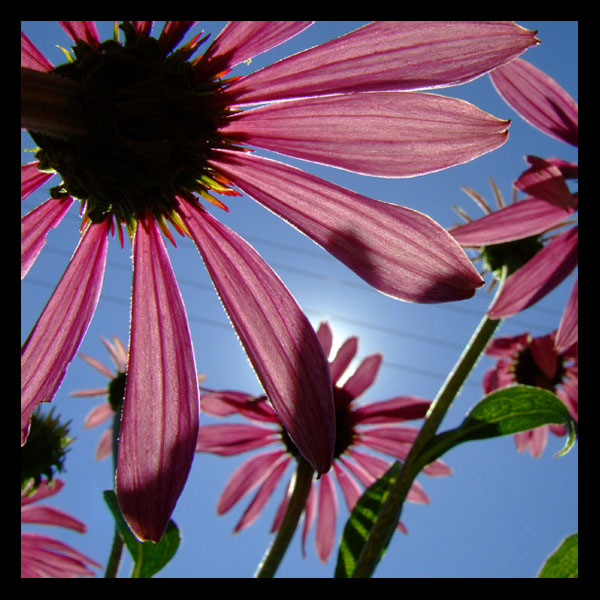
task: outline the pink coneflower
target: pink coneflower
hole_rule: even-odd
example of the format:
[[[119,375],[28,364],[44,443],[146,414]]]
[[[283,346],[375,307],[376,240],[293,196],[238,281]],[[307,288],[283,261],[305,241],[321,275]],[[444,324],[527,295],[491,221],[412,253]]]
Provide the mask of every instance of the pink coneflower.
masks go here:
[[[101,568],[101,565],[70,546],[49,536],[27,532],[21,532],[21,578],[69,578],[83,576],[94,576],[95,574],[89,567]],[[52,483],[42,482],[33,493],[28,494],[27,489],[22,492],[21,499],[21,523],[33,523],[63,527],[83,533],[87,530],[85,524],[60,510],[49,506],[31,506],[36,502],[55,495],[63,488],[64,484],[61,480],[54,479]]]
[[[334,480],[337,482],[350,512],[363,491],[390,467],[391,462],[363,450],[375,451],[401,460],[405,459],[418,432],[415,428],[398,425],[404,422],[424,417],[431,402],[412,396],[398,396],[387,400],[358,405],[357,400],[374,383],[382,361],[382,354],[367,356],[351,375],[347,369],[358,351],[358,339],[353,337],[346,340],[330,363],[336,412],[336,439],[333,472],[322,474],[318,482],[314,479],[306,504],[302,538],[303,552],[307,535],[316,517],[315,543],[318,555],[323,562],[330,556],[335,542],[338,501]],[[208,391],[201,396],[205,413],[220,417],[239,415],[250,419],[250,423],[202,425],[199,430],[197,451],[229,456],[277,443],[279,448],[255,455],[247,460],[233,473],[219,499],[217,510],[222,515],[253,490],[258,490],[234,529],[235,533],[252,524],[260,514],[298,452],[277,417],[264,398],[236,391]],[[332,333],[328,324],[323,322],[317,332],[326,354],[330,354],[332,346]],[[429,500],[420,484],[414,482],[408,496],[409,501],[428,504]],[[429,475],[448,475],[452,470],[439,460],[425,467],[424,472]],[[277,511],[271,531],[278,530],[289,499],[286,494]],[[406,529],[401,522],[397,528],[406,533]]]
[[[528,194],[527,198],[493,212],[484,205],[486,216],[449,231],[462,246],[485,246],[493,250],[519,247],[519,241],[534,237],[567,223],[572,224],[572,218],[578,207],[578,195],[570,191],[566,181],[578,176],[578,165],[556,158],[543,159],[533,156],[526,156],[529,167],[514,183],[517,189]],[[517,59],[489,74],[495,87],[508,104],[528,122],[548,135],[576,146],[578,138],[578,106],[566,91],[547,75],[522,59]],[[546,238],[546,243],[514,269],[489,312],[491,318],[503,318],[514,314],[536,303],[566,278],[577,266],[578,226],[574,226]],[[578,285],[576,280],[558,331],[557,346],[564,351],[577,340]]]
[[[302,455],[321,474],[330,468],[334,451],[335,419],[327,362],[312,327],[287,289],[251,246],[215,218],[199,203],[200,199],[227,208],[214,194],[239,195],[233,185],[308,235],[380,291],[406,301],[437,302],[469,298],[483,282],[457,243],[431,219],[417,212],[366,198],[279,162],[252,155],[245,144],[370,175],[400,178],[435,171],[473,159],[505,142],[509,124],[456,99],[406,90],[454,85],[471,80],[512,59],[537,42],[533,33],[508,22],[376,22],[244,77],[224,79],[229,69],[283,42],[305,29],[311,22],[230,22],[201,56],[193,57],[204,40],[198,36],[178,47],[193,21],[167,21],[158,39],[150,37],[151,21],[123,22],[124,41],[100,41],[94,21],[62,21],[61,25],[76,43],[70,63],[54,67],[22,33],[22,122],[38,145],[37,162],[22,167],[22,198],[42,184],[50,171],[60,174],[63,182],[51,189],[51,197],[22,220],[22,276],[26,273],[42,249],[49,229],[58,225],[76,197],[81,200],[81,240],[63,276],[22,350],[22,441],[26,436],[30,413],[39,402],[51,401],[88,327],[100,294],[110,232],[132,238],[134,269],[127,383],[123,408],[117,472],[117,493],[123,514],[139,539],[159,539],[191,469],[198,424],[198,397],[195,362],[185,310],[161,233],[172,240],[170,226],[196,243],[222,301],[274,410]],[[297,410],[297,398],[306,399],[302,411]]]
[[[564,402],[574,420],[578,421],[578,389],[577,342],[567,350],[558,350],[555,343],[556,331],[550,334],[533,339],[529,333],[514,336],[500,337],[493,340],[486,349],[485,353],[498,359],[496,365],[484,374],[483,387],[486,394],[505,387],[516,384],[530,385],[552,391]],[[547,425],[529,431],[515,434],[514,438],[518,450],[523,453],[528,447],[533,457],[540,457],[546,445],[548,430],[559,436],[565,435],[567,429],[561,425]]]

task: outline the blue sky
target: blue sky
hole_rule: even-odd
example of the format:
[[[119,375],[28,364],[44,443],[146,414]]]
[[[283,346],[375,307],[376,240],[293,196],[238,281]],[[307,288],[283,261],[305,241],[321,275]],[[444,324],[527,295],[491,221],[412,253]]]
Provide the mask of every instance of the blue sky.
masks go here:
[[[540,459],[518,453],[510,437],[458,446],[443,457],[455,472],[447,478],[418,477],[432,502],[428,505],[406,504],[402,518],[409,535],[395,535],[375,577],[535,577],[546,556],[568,535],[578,530],[578,446],[563,458],[553,458],[564,440],[550,435],[548,447]],[[330,255],[245,196],[228,200],[229,213],[208,209],[249,241],[274,268],[303,307],[315,328],[323,319],[330,322],[337,345],[353,334],[360,338],[359,358],[381,351],[385,357],[377,381],[363,397],[365,403],[407,393],[433,399],[492,299],[483,288],[469,301],[432,306],[402,303],[377,293]],[[512,119],[509,140],[502,148],[470,163],[434,174],[410,179],[379,179],[288,159],[283,160],[370,197],[420,210],[448,228],[460,221],[450,206],[459,205],[476,217],[480,211],[459,187],[470,187],[492,202],[491,176],[507,200],[512,196],[511,184],[525,168],[523,155],[554,156],[577,162],[577,149],[552,139],[526,124],[499,98],[487,76],[465,85],[438,91],[468,101],[498,117]],[[198,454],[173,516],[184,538],[176,558],[158,576],[163,577],[251,577],[271,539],[269,529],[283,490],[279,489],[258,520],[249,528],[233,536],[232,531],[249,501],[242,502],[224,516],[216,516],[216,502],[229,476],[250,454],[227,458]],[[71,391],[104,386],[107,379],[76,357],[53,403],[57,412],[72,421],[71,432],[77,438],[67,458],[66,487],[55,499],[47,501],[87,523],[86,535],[47,529],[47,533],[74,545],[99,562],[106,562],[112,538],[112,522],[100,494],[112,484],[111,459],[96,462],[92,455],[103,428],[82,430],[83,418],[101,399],[70,398]],[[217,298],[200,256],[191,242],[178,237],[177,248],[168,249],[189,316],[198,370],[207,376],[206,386],[260,393],[259,384]],[[101,301],[80,350],[112,366],[99,337],[128,339],[131,278],[131,247],[111,240]],[[77,209],[73,207],[58,229],[50,233],[46,247],[22,285],[21,335],[24,342],[67,264],[78,239]],[[519,21],[522,26],[536,30],[542,43],[523,56],[555,79],[578,101],[578,23],[573,21]],[[499,335],[515,335],[529,330],[535,337],[556,329],[574,280],[574,275],[535,306],[501,323]],[[322,21],[285,44],[239,67],[235,73],[245,74],[288,55],[353,30],[364,21]],[[279,577],[332,577],[336,553],[324,564],[319,563],[311,534],[306,558],[302,558],[297,534],[278,572]],[[55,65],[65,61],[58,45],[68,47],[70,40],[56,22],[22,22],[22,30]],[[494,363],[484,356],[449,412],[440,429],[453,428],[482,396],[481,376]],[[23,201],[23,215],[48,197],[44,188]],[[200,22],[193,33],[202,28],[214,38],[225,22]],[[348,515],[341,498],[338,537]],[[99,23],[101,37],[111,37],[112,23]],[[131,564],[126,558],[119,575],[128,576]],[[22,149],[35,145],[23,134]],[[22,163],[32,160],[31,154],[22,152]],[[203,415],[201,423],[213,422]]]

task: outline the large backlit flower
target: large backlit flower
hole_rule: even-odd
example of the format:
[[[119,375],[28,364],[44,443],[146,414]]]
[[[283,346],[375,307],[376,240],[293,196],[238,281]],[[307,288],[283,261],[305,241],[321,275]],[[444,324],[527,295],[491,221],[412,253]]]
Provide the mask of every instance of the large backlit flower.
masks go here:
[[[49,171],[58,173],[63,181],[51,190],[51,197],[22,220],[22,277],[44,246],[49,229],[58,225],[76,197],[82,202],[81,240],[63,276],[22,350],[22,437],[24,441],[31,412],[38,403],[53,398],[93,316],[102,285],[109,233],[132,237],[134,269],[127,385],[123,409],[117,473],[117,494],[125,519],[141,539],[159,539],[185,482],[193,456],[198,424],[198,398],[195,363],[185,309],[160,232],[171,239],[170,226],[194,241],[260,381],[279,418],[302,455],[322,474],[330,468],[334,451],[335,419],[327,362],[312,327],[284,285],[250,245],[217,220],[199,203],[201,199],[225,208],[215,194],[236,195],[235,186],[302,231],[383,293],[409,301],[437,302],[469,298],[483,282],[457,243],[438,224],[418,212],[364,197],[279,162],[250,154],[245,144],[370,175],[401,178],[439,170],[473,159],[506,141],[508,123],[450,97],[405,91],[461,84],[515,58],[537,41],[533,33],[508,22],[376,22],[243,77],[224,79],[229,69],[283,42],[305,29],[311,22],[229,22],[203,55],[193,58],[203,41],[199,36],[177,48],[194,21],[167,21],[157,40],[150,37],[151,21],[124,22],[125,40],[100,41],[94,21],[64,21],[60,23],[76,43],[69,63],[54,68],[22,33],[22,123],[39,146],[35,162],[22,167],[22,199],[47,180]],[[297,399],[306,400],[298,411]]]
[[[489,209],[487,215],[450,231],[462,246],[484,246],[502,252],[521,245],[523,240],[555,228],[566,221],[572,224],[572,218],[578,207],[578,195],[570,191],[566,180],[578,177],[578,165],[560,159],[526,156],[529,167],[514,183],[517,189],[528,194],[527,198],[492,213]],[[490,73],[495,87],[507,103],[528,122],[548,135],[575,146],[578,144],[578,106],[566,91],[547,75],[521,58]],[[514,314],[536,303],[566,278],[576,268],[578,257],[578,227],[575,225],[550,238],[544,246],[521,263],[509,277],[489,313],[492,318],[503,318]],[[564,351],[577,340],[578,284],[576,280],[558,331],[557,346]]]
[[[65,543],[45,535],[28,532],[21,532],[21,578],[65,578],[96,575],[89,567],[101,568],[101,565]],[[36,502],[55,495],[64,487],[63,481],[54,479],[51,484],[44,482],[32,493],[28,494],[26,489],[21,494],[21,523],[32,523],[57,526],[74,530],[83,533],[87,530],[85,524],[60,510],[50,506],[31,506]]]
[[[345,341],[330,364],[336,412],[336,439],[333,472],[323,474],[318,481],[314,480],[307,500],[302,538],[303,547],[316,516],[315,547],[321,560],[326,561],[331,553],[335,542],[338,507],[336,480],[350,512],[363,491],[390,467],[391,462],[363,450],[373,450],[401,460],[405,459],[418,432],[415,428],[398,425],[404,422],[424,417],[431,402],[412,396],[398,396],[387,400],[358,405],[357,400],[374,382],[382,361],[382,354],[367,356],[350,376],[348,368],[358,350],[358,339],[353,337]],[[265,398],[234,391],[207,391],[202,397],[204,412],[219,417],[239,415],[250,419],[251,423],[239,423],[202,425],[199,430],[197,451],[229,456],[277,443],[279,448],[252,456],[233,473],[219,499],[217,510],[220,515],[226,512],[255,488],[259,488],[235,528],[235,533],[252,524],[261,512],[298,452]],[[326,354],[332,351],[332,333],[327,323],[323,323],[317,332]],[[420,485],[415,481],[408,495],[409,502],[429,503],[429,499]],[[452,470],[439,460],[425,467],[424,472],[429,475],[448,475]],[[278,530],[289,498],[286,493],[277,511],[271,531]],[[404,525],[400,522],[399,529],[406,532]]]
[[[578,421],[578,387],[577,342],[566,350],[559,350],[555,343],[556,331],[548,335],[532,338],[528,332],[517,336],[500,337],[493,340],[486,349],[485,353],[489,356],[497,358],[497,364],[484,374],[483,387],[486,394],[514,384],[530,385],[552,391],[564,402],[574,420]],[[562,425],[548,425],[514,435],[514,439],[518,450],[523,453],[528,447],[533,457],[540,457],[546,445],[548,430],[557,435],[565,435],[566,427]]]

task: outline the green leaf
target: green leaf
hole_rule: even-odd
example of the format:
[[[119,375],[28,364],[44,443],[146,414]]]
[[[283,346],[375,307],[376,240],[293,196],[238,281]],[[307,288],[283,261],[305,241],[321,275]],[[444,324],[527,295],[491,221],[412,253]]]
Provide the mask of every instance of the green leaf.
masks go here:
[[[569,428],[569,434],[564,449],[556,455],[561,456],[570,450],[575,440],[575,425],[564,403],[553,393],[545,389],[522,385],[516,385],[493,392],[484,398],[472,408],[458,428],[434,436],[422,451],[418,464],[425,466],[442,455],[454,446],[469,441],[485,439],[527,431],[546,424],[566,424]]]
[[[344,530],[340,545],[335,573],[335,578],[345,578],[352,577],[357,561],[374,524],[380,512],[388,497],[390,490],[395,483],[402,468],[402,463],[395,462],[386,473],[369,487],[354,506]],[[384,547],[381,556],[386,552]]]
[[[557,550],[547,559],[537,578],[578,578],[578,534],[576,533],[565,538]]]
[[[103,492],[104,499],[114,517],[118,530],[134,561],[134,566],[131,578],[150,578],[164,567],[174,556],[180,543],[179,529],[171,519],[165,532],[158,543],[149,541],[140,542],[130,530],[121,513],[116,494],[111,489]]]

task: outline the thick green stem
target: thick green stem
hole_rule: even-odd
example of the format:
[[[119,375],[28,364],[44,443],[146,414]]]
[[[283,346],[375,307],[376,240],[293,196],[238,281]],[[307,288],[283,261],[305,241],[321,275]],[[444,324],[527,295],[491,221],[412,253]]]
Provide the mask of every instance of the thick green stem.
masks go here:
[[[413,481],[424,466],[419,460],[421,452],[433,437],[456,396],[482,354],[501,321],[490,319],[486,313],[468,344],[431,405],[423,425],[404,464],[401,472],[378,518],[360,555],[352,576],[356,578],[371,577],[393,533],[401,515],[402,507]],[[497,294],[499,294],[506,275],[506,270],[504,270]]]
[[[76,136],[84,136],[89,135],[89,129],[86,124],[85,113],[82,106],[79,86],[74,81],[49,73],[21,67],[21,126],[25,129],[61,139],[69,139]]]
[[[290,543],[295,531],[306,502],[311,486],[314,472],[312,468],[302,457],[298,457],[298,467],[295,476],[292,493],[283,520],[274,540],[262,560],[255,574],[254,578],[269,578],[273,577]]]

